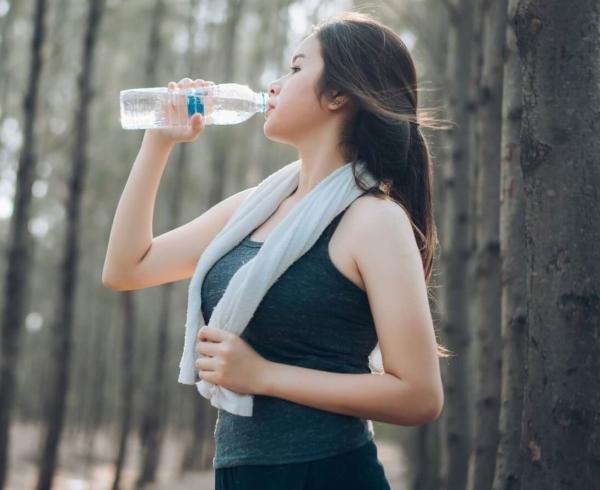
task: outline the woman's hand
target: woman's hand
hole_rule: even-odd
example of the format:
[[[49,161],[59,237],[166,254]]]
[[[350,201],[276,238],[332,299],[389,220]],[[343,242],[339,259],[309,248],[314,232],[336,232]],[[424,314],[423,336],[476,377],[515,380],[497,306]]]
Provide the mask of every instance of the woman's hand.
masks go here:
[[[188,115],[186,90],[192,88],[202,88],[214,85],[214,82],[206,81],[202,79],[197,79],[193,81],[189,78],[183,78],[177,83],[172,81],[168,83],[169,103],[163,107],[164,117],[177,126],[170,128],[161,128],[147,129],[146,131],[151,138],[173,145],[182,142],[190,142],[196,139],[205,129],[204,115],[195,112],[191,117]]]
[[[239,336],[233,333],[216,328],[212,328],[205,325],[198,332],[196,347],[196,351],[204,356],[196,360],[195,366],[198,371],[200,378],[206,381],[226,388],[241,394],[261,394],[264,377],[269,362],[255,351],[252,347]]]

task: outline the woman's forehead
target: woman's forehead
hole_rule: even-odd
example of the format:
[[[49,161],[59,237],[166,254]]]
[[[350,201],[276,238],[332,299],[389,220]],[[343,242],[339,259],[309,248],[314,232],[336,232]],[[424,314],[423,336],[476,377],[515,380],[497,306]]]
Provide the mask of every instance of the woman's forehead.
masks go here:
[[[308,59],[319,56],[318,45],[319,47],[318,41],[313,34],[305,39],[297,46],[295,50],[292,54],[292,62],[295,56]]]

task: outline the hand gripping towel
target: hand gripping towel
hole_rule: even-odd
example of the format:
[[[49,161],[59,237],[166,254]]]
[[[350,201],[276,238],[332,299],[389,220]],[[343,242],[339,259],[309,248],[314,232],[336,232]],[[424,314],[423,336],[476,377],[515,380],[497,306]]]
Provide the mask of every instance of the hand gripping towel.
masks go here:
[[[351,161],[333,171],[300,200],[277,226],[271,231],[256,255],[237,270],[230,280],[224,294],[214,308],[208,326],[212,328],[220,328],[238,335],[243,332],[265,294],[290,265],[310,249],[333,218],[364,192],[354,181]],[[183,353],[179,365],[180,370],[178,381],[183,384],[196,384],[198,392],[210,401],[213,406],[241,416],[252,416],[253,395],[239,393],[203,380],[197,381],[195,361],[199,355],[195,349],[198,329],[206,324],[201,309],[201,286],[206,274],[213,264],[271,216],[285,198],[289,197],[298,186],[302,161],[296,160],[267,176],[246,198],[222,229],[208,245],[198,262],[189,285]],[[383,372],[381,353],[378,343],[369,356],[369,366],[372,371]],[[357,163],[359,179],[370,187],[376,186],[376,181],[360,159]]]

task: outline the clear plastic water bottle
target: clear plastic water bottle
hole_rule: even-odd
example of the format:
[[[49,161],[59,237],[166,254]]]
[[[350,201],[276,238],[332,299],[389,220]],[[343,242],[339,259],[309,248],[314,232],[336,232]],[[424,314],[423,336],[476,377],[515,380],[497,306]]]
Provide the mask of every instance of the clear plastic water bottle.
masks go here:
[[[199,112],[203,115],[205,125],[219,125],[236,124],[246,120],[256,113],[266,112],[268,95],[265,91],[255,92],[246,85],[234,83],[228,83],[209,86],[170,91],[167,87],[141,88],[124,90],[120,92],[120,121],[123,129],[173,128],[190,126],[190,118],[194,113]]]

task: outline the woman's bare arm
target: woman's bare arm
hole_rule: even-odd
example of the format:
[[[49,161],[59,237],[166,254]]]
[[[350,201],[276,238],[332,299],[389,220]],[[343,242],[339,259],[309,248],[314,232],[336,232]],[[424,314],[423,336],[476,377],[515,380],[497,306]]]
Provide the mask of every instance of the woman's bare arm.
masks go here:
[[[233,213],[253,188],[243,190],[218,203],[190,222],[154,238],[152,231],[153,214],[157,192],[173,144],[169,144],[158,138],[154,138],[150,131],[146,131],[139,151],[118,204],[111,230],[102,275],[102,285],[115,290],[129,290],[149,287],[192,277],[198,259],[210,242],[225,225]]]

